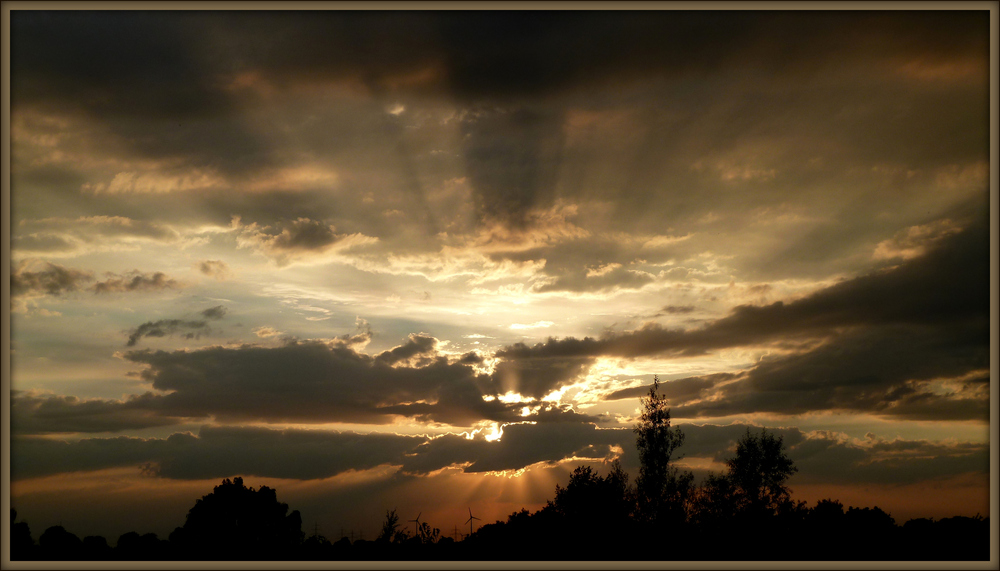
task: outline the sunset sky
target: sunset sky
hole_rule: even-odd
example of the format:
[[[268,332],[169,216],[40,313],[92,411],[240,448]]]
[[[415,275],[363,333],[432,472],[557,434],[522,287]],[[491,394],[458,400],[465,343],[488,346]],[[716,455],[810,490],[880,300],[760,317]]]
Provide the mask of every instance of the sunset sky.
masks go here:
[[[171,533],[197,499],[226,477],[277,488],[278,498],[302,513],[304,529],[338,539],[342,530],[373,539],[388,508],[452,534],[473,513],[485,523],[542,507],[575,466],[591,463],[603,475],[616,457],[633,477],[639,473],[633,426],[655,373],[686,438],[679,464],[700,477],[720,470],[748,425],[780,433],[799,471],[789,481],[795,499],[880,507],[896,518],[990,515],[990,11],[953,12],[631,12],[11,12],[10,501],[36,537],[57,523],[76,534]]]

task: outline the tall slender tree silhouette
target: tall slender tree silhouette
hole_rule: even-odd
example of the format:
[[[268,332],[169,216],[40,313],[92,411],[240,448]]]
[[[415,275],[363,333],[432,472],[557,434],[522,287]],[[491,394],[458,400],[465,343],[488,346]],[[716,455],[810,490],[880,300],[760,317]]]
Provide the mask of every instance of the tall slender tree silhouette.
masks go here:
[[[672,465],[675,452],[684,442],[684,434],[680,429],[672,426],[667,399],[658,392],[659,386],[658,376],[654,376],[654,383],[646,397],[641,399],[642,413],[634,431],[637,435],[640,469],[636,484],[639,517],[649,524],[657,526],[682,523],[685,519],[685,506],[692,487],[693,475],[689,472],[682,472]]]

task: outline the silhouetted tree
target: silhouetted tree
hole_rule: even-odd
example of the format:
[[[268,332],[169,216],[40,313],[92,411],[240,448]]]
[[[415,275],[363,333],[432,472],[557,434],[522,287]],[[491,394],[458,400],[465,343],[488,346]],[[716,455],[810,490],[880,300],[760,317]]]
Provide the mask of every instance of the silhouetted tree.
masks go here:
[[[616,460],[608,477],[601,477],[590,466],[579,466],[573,472],[566,487],[556,486],[555,498],[553,503],[558,512],[563,515],[571,522],[591,528],[599,527],[603,530],[615,525],[622,525],[630,515],[631,509],[627,475]]]
[[[748,427],[745,435],[738,441],[735,456],[727,461],[728,476],[733,485],[737,513],[750,518],[758,520],[765,517],[777,515],[781,510],[790,508],[790,491],[785,483],[789,477],[797,471],[791,459],[785,454],[783,438],[763,429],[759,435],[753,434]]]
[[[637,447],[639,452],[640,470],[636,483],[638,514],[644,521],[655,524],[682,524],[686,518],[686,506],[692,486],[693,476],[690,472],[681,472],[671,464],[675,452],[683,444],[684,434],[679,428],[671,427],[670,411],[665,397],[658,393],[659,378],[654,375],[654,383],[647,397],[641,399],[643,409],[639,421],[634,430],[637,435]]]
[[[381,542],[398,543],[406,540],[406,533],[400,529],[399,516],[396,509],[386,510],[386,518],[383,523],[381,531],[376,541]]]
[[[86,560],[101,561],[111,560],[113,557],[113,550],[108,544],[107,540],[102,536],[87,536],[83,538],[83,553],[82,557]]]
[[[124,561],[147,560],[160,560],[168,558],[169,544],[160,540],[155,533],[148,533],[141,535],[134,531],[123,534],[118,538],[114,551],[116,558]]]
[[[298,510],[288,513],[288,505],[277,501],[275,490],[263,485],[258,491],[244,486],[242,478],[237,477],[232,481],[226,479],[209,494],[200,499],[189,511],[182,531],[171,533],[171,540],[180,543],[185,555],[208,559],[231,559],[235,560],[284,558],[303,541],[304,534],[301,528],[302,522]]]
[[[811,536],[824,539],[810,542],[811,552],[816,559],[829,559],[836,558],[839,552],[843,550],[843,543],[845,539],[845,515],[844,508],[841,502],[830,499],[825,499],[817,502],[816,506],[811,509],[805,519]]]
[[[314,561],[331,559],[333,554],[333,545],[324,535],[315,534],[305,539],[300,548],[301,559]],[[349,540],[342,538],[343,539],[349,546]]]
[[[440,529],[431,527],[427,522],[420,522],[416,532],[416,537],[420,543],[426,544],[435,543],[438,539],[440,535]]]
[[[706,479],[692,494],[692,508],[691,513],[693,522],[703,528],[709,529],[717,532],[730,526],[736,510],[736,494],[732,480],[725,474],[717,474],[711,473]]]
[[[559,527],[562,535],[553,539],[551,530],[542,530],[553,542],[570,548],[566,556],[585,554],[589,558],[607,558],[610,554],[609,548],[616,548],[632,528],[630,519],[634,506],[634,497],[628,484],[628,477],[616,459],[609,474],[603,477],[589,466],[579,466],[573,472],[566,487],[556,486],[555,498],[549,505],[561,520]]]
[[[78,536],[67,531],[61,526],[52,526],[44,531],[39,539],[39,552],[40,558],[47,560],[80,560],[82,555],[82,549],[83,545]]]
[[[17,516],[16,510],[10,509],[11,525],[11,560],[29,560],[35,558],[35,544],[30,531],[29,525],[23,521],[15,523]]]

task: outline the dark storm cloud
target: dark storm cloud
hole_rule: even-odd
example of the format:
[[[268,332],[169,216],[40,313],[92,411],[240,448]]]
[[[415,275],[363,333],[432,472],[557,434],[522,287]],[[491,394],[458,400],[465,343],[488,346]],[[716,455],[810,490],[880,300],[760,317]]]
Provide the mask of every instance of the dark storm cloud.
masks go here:
[[[507,353],[500,351],[496,355],[502,358],[491,376],[491,385],[495,391],[501,394],[513,392],[529,397],[540,399],[562,386],[574,383],[589,370],[595,359],[591,357],[557,357],[533,356],[529,358],[507,358]]]
[[[161,272],[145,273],[138,270],[133,270],[120,275],[111,273],[106,274],[107,280],[96,283],[93,287],[95,293],[145,292],[176,288],[180,287],[180,283]]]
[[[198,479],[250,474],[268,477],[303,479],[326,478],[350,470],[363,470],[383,464],[399,464],[404,455],[426,437],[388,434],[366,434],[239,427],[218,427],[204,426],[197,436],[186,433],[176,433],[165,439],[147,439],[123,437],[102,439],[86,439],[71,443],[39,438],[17,438],[14,443],[18,459],[14,477],[21,478],[67,472],[144,465],[158,476],[173,479]]]
[[[989,367],[988,332],[986,327],[881,327],[843,334],[811,351],[784,357],[765,358],[739,381],[727,385],[715,393],[716,398],[699,402],[691,402],[704,393],[680,401],[673,414],[683,417],[712,416],[756,412],[795,414],[819,410],[854,410],[892,417],[919,420],[986,420],[990,417],[988,391],[978,389],[975,381],[986,378]],[[967,381],[938,386],[934,381],[965,375],[976,371],[984,372]]]
[[[557,179],[562,141],[562,116],[549,112],[521,108],[512,110],[494,109],[469,113],[464,119],[462,130],[465,143],[465,163],[475,192],[475,204],[481,216],[488,220],[494,220],[516,227],[524,227],[531,209],[549,207]]]
[[[988,46],[988,19],[974,12],[862,12],[568,11],[515,11],[407,13],[323,11],[315,12],[115,13],[18,11],[12,15],[12,42],[24,48],[13,51],[12,74],[25,84],[17,93],[23,97],[75,93],[80,103],[104,112],[123,107],[129,111],[195,114],[226,108],[217,76],[252,69],[285,81],[307,77],[360,78],[373,87],[391,88],[393,78],[434,66],[445,68],[439,80],[450,92],[466,100],[536,95],[573,85],[660,74],[695,73],[763,58],[773,70],[791,73],[806,71],[819,62],[837,62],[844,57],[870,61],[923,53],[955,55],[982,50]],[[768,38],[782,37],[781,49]]]
[[[157,414],[148,407],[155,398],[151,393],[132,397],[123,401],[96,399],[86,400],[71,396],[21,394],[15,391],[11,399],[12,432],[23,434],[119,432],[126,430],[178,424],[180,420]]]
[[[12,455],[11,476],[13,480],[64,473],[140,465],[161,457],[169,445],[167,440],[122,437],[98,439],[89,439],[73,442],[60,441],[42,437],[33,437],[11,438]]]
[[[166,441],[177,449],[177,453],[158,458],[156,473],[160,476],[175,479],[217,478],[222,474],[232,475],[249,474],[270,477],[304,479],[325,478],[350,470],[364,470],[384,464],[395,464],[418,443],[425,439],[421,436],[408,436],[391,434],[288,430],[281,431],[264,428],[214,427],[205,426],[201,429],[197,437],[187,434],[175,434]]]
[[[381,465],[400,466],[404,474],[425,475],[453,465],[468,473],[520,470],[539,463],[551,465],[571,459],[578,464],[585,458],[607,460],[621,453],[624,467],[635,474],[634,434],[628,429],[599,429],[589,423],[561,423],[553,424],[509,424],[503,427],[503,436],[492,443],[479,434],[471,438],[453,433],[434,437],[389,434],[299,430],[279,430],[256,427],[202,427],[198,435],[178,432],[165,439],[120,437],[85,439],[73,442],[19,436],[12,439],[12,478],[19,479],[71,472],[135,466],[167,479],[203,479],[247,475],[296,479],[322,479],[353,470],[365,470]],[[903,484],[970,473],[988,473],[988,445],[963,442],[954,443],[896,439],[890,441],[871,436],[862,442],[831,433],[804,433],[796,428],[774,428],[769,431],[782,437],[788,453],[799,469],[791,484]],[[707,458],[720,463],[731,457],[737,441],[746,433],[747,425],[681,425],[686,437],[679,458]]]
[[[406,344],[394,348],[386,351],[376,356],[375,362],[387,365],[392,365],[410,360],[414,357],[425,355],[429,355],[435,352],[437,340],[432,337],[423,335],[411,334]],[[429,364],[428,360],[422,364]]]
[[[945,443],[901,440],[881,441],[863,447],[833,438],[814,437],[803,441],[791,449],[789,454],[799,468],[796,480],[801,483],[829,483],[846,484],[862,482],[876,484],[895,484],[900,485],[970,473],[989,474],[989,444],[971,443]]]
[[[82,289],[83,285],[93,281],[93,273],[85,271],[61,266],[47,262],[43,262],[35,260],[28,260],[18,263],[11,273],[10,284],[10,292],[12,297],[22,296],[57,295]]]
[[[225,106],[217,91],[209,85],[211,79],[198,52],[198,36],[202,27],[192,13],[106,12],[73,11],[68,13],[41,11],[18,11],[11,15],[11,41],[20,48],[12,58],[12,73],[17,73],[19,78],[12,94],[13,105],[28,101],[54,100],[60,104],[70,102],[95,114],[194,115],[217,112]]]
[[[118,415],[140,418],[149,426],[175,422],[167,419],[212,417],[225,422],[345,422],[385,424],[402,415],[419,422],[434,422],[465,426],[484,420],[503,422],[529,420],[543,423],[593,421],[597,418],[575,411],[571,406],[548,403],[534,406],[530,416],[522,416],[523,403],[505,403],[497,399],[483,399],[513,389],[500,380],[475,372],[467,355],[452,361],[436,352],[436,339],[413,334],[406,344],[372,357],[354,349],[370,339],[370,331],[365,330],[328,341],[286,339],[279,347],[248,345],[177,351],[132,350],[123,354],[125,360],[146,366],[137,374],[163,394],[148,393],[121,401],[96,399],[86,402],[55,397],[43,401],[60,410],[59,419],[80,416],[109,417],[99,430],[112,430]],[[130,347],[144,337],[182,333],[193,336],[209,332],[206,320],[165,320],[145,323],[130,333]],[[64,431],[69,424],[56,422],[51,429],[37,406],[24,406],[21,425],[34,432]],[[536,365],[536,372],[550,369],[558,376],[558,364]],[[85,422],[72,425],[77,431],[88,432]]]
[[[125,354],[127,360],[149,366],[140,373],[158,390],[174,391],[157,399],[156,409],[165,414],[198,416],[210,415],[227,420],[388,423],[397,415],[409,416],[418,420],[465,424],[484,419],[509,420],[516,418],[511,406],[496,401],[486,402],[482,399],[487,382],[470,367],[429,352],[430,338],[414,335],[407,344],[374,357],[356,351],[347,344],[351,339],[332,342],[290,340],[278,347],[241,346],[237,347],[213,347],[192,351],[132,351]],[[402,366],[401,360],[419,356],[414,365]]]
[[[255,427],[202,427],[198,435],[176,433],[165,439],[117,438],[92,438],[71,443],[42,438],[22,437],[13,439],[18,461],[14,469],[15,479],[69,472],[127,466],[151,465],[158,476],[175,479],[200,479],[252,474],[257,476],[302,479],[328,478],[350,470],[365,470],[384,464],[400,466],[405,473],[422,475],[454,465],[463,465],[466,472],[517,470],[539,462],[554,464],[566,458],[580,456],[604,458],[629,430],[597,430],[592,424],[560,423],[552,425],[513,424],[505,426],[501,440],[489,442],[480,434],[471,439],[463,435],[448,434],[437,437],[388,434],[298,430],[279,430]]]
[[[240,245],[251,248],[271,258],[280,265],[285,265],[296,259],[319,255],[329,251],[335,247],[350,247],[376,241],[375,239],[359,234],[346,234],[336,233],[334,227],[323,222],[304,218],[299,218],[293,221],[279,223],[277,227],[261,226],[255,223],[240,227]],[[240,221],[236,219],[235,224],[239,225]]]

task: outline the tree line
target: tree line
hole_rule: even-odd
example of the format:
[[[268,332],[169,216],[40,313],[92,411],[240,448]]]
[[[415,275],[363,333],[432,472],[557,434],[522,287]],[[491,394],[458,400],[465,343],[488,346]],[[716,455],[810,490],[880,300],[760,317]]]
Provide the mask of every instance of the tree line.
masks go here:
[[[184,525],[175,529],[166,539],[130,532],[119,537],[114,548],[101,536],[78,537],[60,526],[49,527],[34,541],[27,523],[16,521],[16,511],[11,511],[11,560],[664,560],[990,560],[989,518],[912,519],[901,525],[879,507],[847,508],[834,499],[821,500],[812,507],[793,499],[786,480],[798,470],[786,454],[782,438],[764,429],[744,433],[724,471],[696,484],[692,473],[678,468],[674,460],[685,439],[681,429],[671,426],[670,411],[655,378],[635,429],[640,468],[634,483],[616,459],[603,477],[590,466],[577,466],[565,487],[557,485],[553,499],[535,513],[522,508],[504,520],[484,525],[461,541],[443,535],[428,523],[416,521],[412,535],[394,510],[387,510],[379,536],[373,541],[341,539],[333,542],[321,535],[304,536],[300,513],[277,499],[276,491],[264,485],[257,489],[245,486],[241,477],[225,480],[189,510]]]

